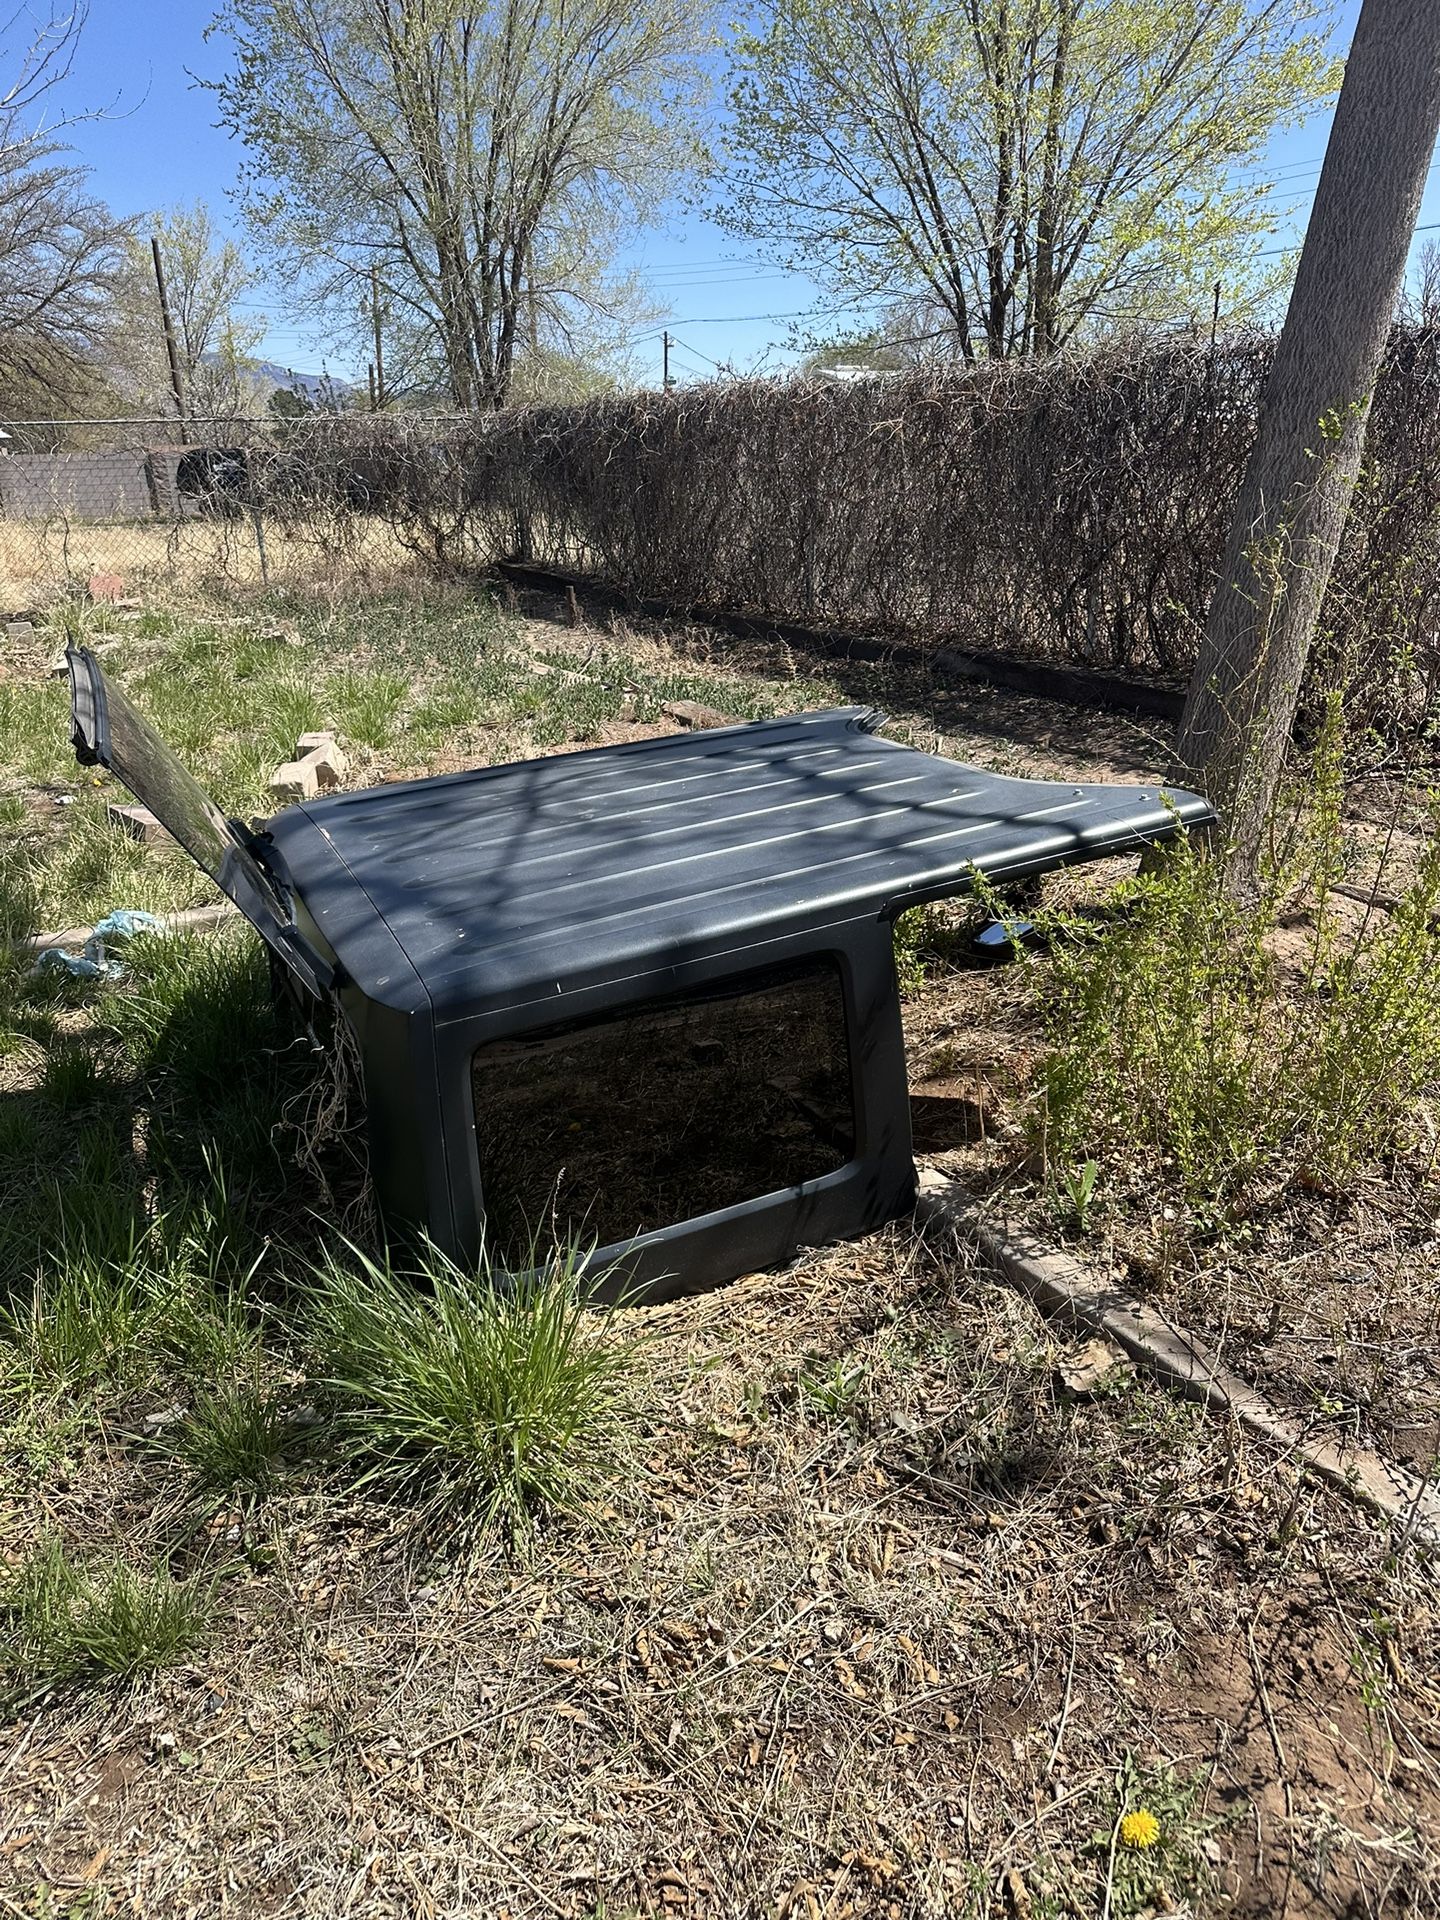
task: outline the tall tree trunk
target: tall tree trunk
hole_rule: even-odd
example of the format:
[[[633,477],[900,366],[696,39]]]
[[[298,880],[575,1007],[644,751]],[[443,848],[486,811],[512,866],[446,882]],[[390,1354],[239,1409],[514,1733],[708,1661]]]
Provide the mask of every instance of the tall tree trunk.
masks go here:
[[[1290,735],[1310,644],[1358,470],[1371,394],[1385,345],[1440,124],[1440,0],[1363,0],[1289,308],[1260,406],[1257,437],[1245,475],[1182,722],[1177,752],[1179,780],[1200,786],[1221,810],[1235,888],[1244,894],[1251,883]]]
[[[1060,152],[1069,73],[1069,57],[1076,11],[1074,0],[1065,0],[1055,23],[1055,43],[1049,79],[1037,226],[1033,293],[1034,329],[1031,350],[1039,355],[1055,351],[1059,343],[1057,252],[1059,215]]]

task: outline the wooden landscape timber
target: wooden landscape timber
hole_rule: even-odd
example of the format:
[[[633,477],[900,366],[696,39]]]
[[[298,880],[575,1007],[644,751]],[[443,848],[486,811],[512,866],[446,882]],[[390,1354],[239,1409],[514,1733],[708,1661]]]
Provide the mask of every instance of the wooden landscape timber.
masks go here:
[[[1307,1471],[1393,1522],[1400,1538],[1440,1547],[1440,1494],[1429,1479],[1386,1461],[1370,1447],[1345,1448],[1315,1436],[1277,1409],[1216,1354],[1157,1309],[1122,1288],[1104,1283],[1065,1250],[1047,1244],[1015,1222],[988,1220],[975,1197],[942,1176],[929,1171],[921,1176],[917,1219],[974,1243],[992,1273],[1029,1298],[1045,1316],[1110,1342],[1157,1379],[1285,1451]]]

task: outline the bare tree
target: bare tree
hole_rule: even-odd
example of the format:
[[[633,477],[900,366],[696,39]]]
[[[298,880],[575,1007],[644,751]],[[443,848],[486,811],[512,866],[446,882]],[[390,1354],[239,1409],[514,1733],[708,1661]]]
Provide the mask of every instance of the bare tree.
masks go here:
[[[66,158],[62,139],[66,118],[44,116],[50,95],[68,76],[86,13],[81,3],[66,14],[53,10],[38,20],[22,7],[0,29],[0,406],[11,414],[36,405],[70,404],[100,383],[97,354],[111,318],[111,300],[122,264],[127,230],[90,191],[86,173]]]
[[[1413,284],[1406,289],[1401,302],[1401,317],[1411,325],[1428,328],[1440,327],[1440,245],[1432,239],[1426,241],[1420,250]]]
[[[1440,123],[1440,7],[1432,0],[1363,0],[1285,324],[1262,399],[1255,444],[1237,503],[1224,562],[1188,697],[1177,750],[1181,778],[1198,782],[1223,811],[1236,891],[1248,890],[1289,739],[1308,653],[1359,467],[1372,391],[1392,320]]]

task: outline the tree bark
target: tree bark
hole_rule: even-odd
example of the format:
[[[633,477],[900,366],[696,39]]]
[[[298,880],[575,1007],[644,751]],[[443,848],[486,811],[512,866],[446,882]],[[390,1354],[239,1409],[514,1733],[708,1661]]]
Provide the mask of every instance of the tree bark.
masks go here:
[[[1288,744],[1309,648],[1359,467],[1371,394],[1391,323],[1440,122],[1440,4],[1435,0],[1363,0],[1286,319],[1260,405],[1257,436],[1242,487],[1180,729],[1177,781],[1199,786],[1222,812],[1224,845],[1238,892],[1249,891]]]

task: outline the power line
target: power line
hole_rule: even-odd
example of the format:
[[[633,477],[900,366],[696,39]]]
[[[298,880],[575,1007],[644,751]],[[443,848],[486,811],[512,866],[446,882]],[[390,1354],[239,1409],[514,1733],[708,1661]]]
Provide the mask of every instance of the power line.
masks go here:
[[[753,284],[759,281],[788,277],[794,269],[772,268],[764,271],[746,271],[704,272],[669,275],[638,275],[645,285],[667,291],[694,285],[699,286],[723,285],[733,283]]]
[[[688,372],[697,380],[709,379],[708,370],[682,355],[677,357],[672,337],[672,351],[671,355],[672,365],[678,366],[682,372]]]
[[[1295,251],[1303,244],[1304,235],[1300,233],[1290,244],[1260,251],[1254,258],[1271,258]],[[1413,231],[1417,234],[1440,230],[1440,221],[1418,224]]]
[[[671,333],[669,337],[672,348],[676,347],[713,367],[718,371],[723,371],[722,363],[694,348]]]
[[[1277,196],[1272,204],[1278,204],[1282,202],[1296,202],[1304,199],[1308,196],[1313,197],[1312,190],[1306,185],[1293,192],[1288,192]],[[1436,160],[1427,171],[1427,177],[1440,171],[1440,159]],[[1318,182],[1319,168],[1315,168],[1316,181]]]
[[[740,315],[700,316],[682,316],[678,323],[691,327],[702,325],[736,325],[810,318],[815,310],[806,309],[797,311]],[[1303,235],[1298,237],[1291,243],[1262,251],[1253,257],[1262,258],[1275,257],[1292,251],[1302,243]],[[1440,230],[1440,221],[1419,224],[1413,231],[1417,234]],[[629,337],[635,341],[659,336],[661,328],[653,328]]]
[[[811,308],[791,312],[742,315],[704,316],[682,316],[679,323],[688,326],[716,324],[735,325],[769,321],[798,319],[810,317]],[[654,328],[629,337],[634,340],[659,337],[661,328]]]

